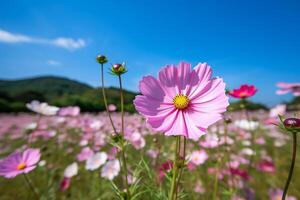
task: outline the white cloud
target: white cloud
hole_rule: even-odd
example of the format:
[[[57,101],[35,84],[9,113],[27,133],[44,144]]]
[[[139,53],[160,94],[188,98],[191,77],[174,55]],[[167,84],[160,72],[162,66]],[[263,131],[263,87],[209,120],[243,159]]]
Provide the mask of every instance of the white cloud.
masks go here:
[[[86,46],[86,44],[85,40],[81,39],[82,38],[76,39],[71,38],[59,37],[54,39],[40,38],[31,37],[26,35],[21,34],[17,34],[11,33],[2,29],[0,29],[0,42],[7,43],[29,43],[42,44],[46,44],[51,45],[70,50],[74,50],[82,48]]]
[[[47,64],[53,66],[60,66],[61,64],[61,62],[54,60],[47,60]]]

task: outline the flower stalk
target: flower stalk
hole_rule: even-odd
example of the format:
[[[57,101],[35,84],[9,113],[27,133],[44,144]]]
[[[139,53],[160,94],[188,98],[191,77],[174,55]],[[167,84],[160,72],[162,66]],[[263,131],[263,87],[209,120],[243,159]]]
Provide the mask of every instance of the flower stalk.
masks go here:
[[[123,170],[125,174],[125,183],[126,191],[128,199],[130,199],[130,193],[128,181],[128,171],[127,166],[125,153],[126,149],[126,146],[124,145],[124,141],[122,141],[121,150],[121,158],[122,162]],[[124,101],[123,90],[122,83],[121,74],[118,75],[120,89],[121,113],[121,133],[124,138],[125,131],[124,126]]]
[[[185,160],[186,139],[187,138],[183,137],[183,145],[181,145],[181,143],[180,136],[176,136],[176,143],[174,159],[173,166],[173,174],[170,191],[169,194],[169,200],[175,200],[177,199],[178,187],[181,178]],[[181,151],[183,155],[182,156],[180,155]],[[182,149],[180,148],[183,147]]]
[[[27,175],[28,174],[23,173],[23,176],[26,183],[30,191],[31,190],[33,192],[36,198],[36,199],[40,199],[39,196],[39,194],[36,188],[33,184],[31,180]]]
[[[101,86],[102,91],[103,99],[106,110],[107,113],[111,124],[113,129],[114,133],[117,134],[117,132],[112,119],[111,116],[111,115],[108,108],[107,100],[104,86],[104,76],[103,63],[99,63],[101,64],[101,82],[102,88]]]
[[[282,197],[282,200],[285,200],[287,195],[288,190],[292,177],[295,164],[296,159],[297,138],[297,133],[295,132],[291,133],[293,134],[293,142],[292,153],[292,157],[291,166],[290,166],[288,178],[285,185],[284,190]]]

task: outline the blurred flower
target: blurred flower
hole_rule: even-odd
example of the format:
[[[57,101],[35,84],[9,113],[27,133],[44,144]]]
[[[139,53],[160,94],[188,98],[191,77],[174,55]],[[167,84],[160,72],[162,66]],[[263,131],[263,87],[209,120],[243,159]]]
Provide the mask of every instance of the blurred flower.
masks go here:
[[[64,177],[64,178],[60,184],[60,188],[59,186],[60,190],[60,191],[64,191],[68,189],[70,187],[71,179],[72,178],[68,178]]]
[[[26,130],[33,130],[37,128],[38,126],[38,124],[34,122],[28,124],[23,128]]]
[[[194,188],[194,192],[202,194],[205,193],[205,188],[203,187],[203,183],[201,181],[197,181]]]
[[[72,178],[74,176],[78,174],[78,164],[75,162],[66,167],[66,169],[64,171],[64,177],[68,178]]]
[[[105,152],[99,152],[97,153],[96,153],[87,159],[85,167],[86,170],[95,170],[97,169],[106,162],[108,156],[107,155]]]
[[[203,164],[208,158],[208,154],[203,150],[199,150],[201,151],[194,151],[191,153],[192,154],[188,156],[188,160],[194,164],[198,166],[199,165]]]
[[[108,110],[111,112],[113,112],[117,110],[117,107],[113,104],[109,104],[108,106]]]
[[[269,117],[272,118],[277,118],[279,114],[280,116],[285,115],[286,111],[286,105],[284,104],[280,104],[276,106],[270,110],[270,112]]]
[[[173,167],[173,162],[168,160],[168,161],[165,162],[161,164],[161,166],[159,168],[159,179],[161,182],[164,178],[167,172],[168,173]]]
[[[220,145],[219,139],[217,135],[218,134],[212,133],[208,133],[204,138],[204,140],[199,141],[199,145],[202,147],[207,148],[214,148]]]
[[[240,88],[236,89],[233,90],[229,92],[229,95],[235,98],[242,98],[242,99],[251,97],[251,96],[255,95],[256,91],[257,93],[257,88],[254,87],[256,86],[251,85],[243,84],[245,85],[241,85]]]
[[[263,160],[258,163],[258,168],[260,171],[273,173],[274,171],[275,173],[275,167],[273,162],[268,160]]]
[[[80,161],[84,161],[86,160],[94,154],[93,150],[89,147],[84,147],[81,151],[77,156],[77,160]]]
[[[79,115],[80,111],[80,108],[76,106],[75,107],[71,107],[71,106],[69,107],[65,107],[60,109],[58,113],[59,116],[70,116],[74,117]]]
[[[101,177],[106,178],[110,180],[113,180],[115,176],[116,177],[119,174],[120,170],[120,164],[118,160],[111,160],[107,162],[103,167],[101,171]]]
[[[255,154],[255,152],[250,148],[244,148],[241,150],[241,154],[248,155],[250,156]]]
[[[280,200],[282,199],[283,191],[280,189],[269,189],[269,194],[270,200]],[[286,200],[297,200],[297,198],[292,196],[288,196],[287,195]]]
[[[244,179],[244,180],[248,180],[249,179],[249,175],[248,175],[247,171],[241,169],[235,168],[230,168],[230,173],[234,175],[238,176]]]
[[[40,162],[39,160],[38,166],[43,167],[46,165],[46,161],[45,160],[41,160]]]
[[[126,131],[125,135],[125,139],[129,141],[130,141],[131,144],[137,149],[142,149],[145,145],[146,144],[145,140],[139,132],[135,131],[134,132]]]
[[[277,85],[280,89],[276,91],[276,94],[280,95],[289,93],[290,92],[295,96],[300,96],[300,83],[288,83],[280,82],[278,83],[277,84]]]
[[[40,103],[39,101],[33,100],[35,101],[31,101],[31,102],[26,104],[26,107],[30,110],[37,113],[44,115],[50,116],[52,115],[56,115],[59,109],[58,107],[48,105],[48,104],[44,102],[45,103]]]
[[[24,153],[18,152],[16,152],[11,154],[2,160],[0,162],[0,176],[2,176],[6,178],[13,178],[18,175],[23,173],[27,173],[33,170],[36,166],[40,159],[40,150],[38,149],[28,149],[23,152]]]
[[[172,65],[168,65],[160,70],[158,77],[158,80],[152,76],[145,76],[140,82],[139,88],[142,95],[138,95],[134,100],[134,104],[139,113],[146,117],[148,122],[154,130],[162,132],[167,136],[174,135],[182,135],[190,139],[198,140],[201,135],[205,134],[206,128],[221,119],[222,119],[222,113],[225,112],[228,105],[228,98],[225,94],[225,84],[221,78],[212,78],[212,72],[210,68],[206,63],[197,65],[194,69],[191,69],[191,65],[181,61],[178,66]]]
[[[251,131],[257,129],[259,126],[259,122],[255,121],[247,121],[249,120],[241,119],[243,120],[238,120],[234,122],[234,125],[239,128],[249,131]]]

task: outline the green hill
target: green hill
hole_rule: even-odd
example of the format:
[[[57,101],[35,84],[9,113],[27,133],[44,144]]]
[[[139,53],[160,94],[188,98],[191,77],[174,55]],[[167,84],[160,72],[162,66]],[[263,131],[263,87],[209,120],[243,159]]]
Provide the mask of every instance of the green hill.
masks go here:
[[[0,80],[0,112],[12,112],[27,111],[25,103],[35,100],[44,101],[56,106],[65,106],[76,105],[81,107],[82,111],[96,112],[104,110],[101,90],[88,85],[87,84],[61,77],[49,76],[43,76],[45,77],[40,77],[17,80]],[[117,88],[106,88],[109,103],[112,103],[119,106],[119,92]],[[125,108],[129,111],[133,112],[134,110],[132,103],[136,93],[128,91],[124,91],[125,101]]]

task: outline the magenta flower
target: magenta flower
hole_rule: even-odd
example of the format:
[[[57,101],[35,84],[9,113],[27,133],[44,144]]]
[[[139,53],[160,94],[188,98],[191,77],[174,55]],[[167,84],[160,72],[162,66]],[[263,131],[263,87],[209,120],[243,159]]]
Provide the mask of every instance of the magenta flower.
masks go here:
[[[288,83],[280,82],[278,83],[277,84],[277,85],[280,89],[276,91],[276,94],[280,95],[289,93],[290,92],[295,96],[300,96],[300,83]]]
[[[256,86],[251,85],[243,84],[245,85],[241,85],[240,88],[236,89],[233,89],[233,90],[229,92],[229,95],[235,98],[238,98],[243,99],[248,98],[256,94],[257,90],[258,89],[254,87]]]
[[[0,176],[2,176],[6,178],[13,178],[18,175],[23,173],[27,173],[33,170],[36,166],[40,159],[40,150],[38,149],[28,149],[23,152],[24,153],[19,152],[15,152],[11,154],[7,157],[0,161]]]
[[[225,84],[221,78],[212,78],[212,72],[210,67],[206,63],[197,65],[194,69],[191,69],[191,65],[181,61],[178,66],[172,65],[168,65],[160,70],[157,79],[152,76],[145,76],[140,82],[139,87],[142,95],[138,95],[134,101],[134,105],[139,113],[146,117],[148,123],[157,131],[163,132],[166,136],[175,135],[182,135],[190,139],[198,140],[201,135],[203,135],[208,127],[222,118],[222,113],[226,111],[226,107],[229,105],[228,98],[225,94]]]

